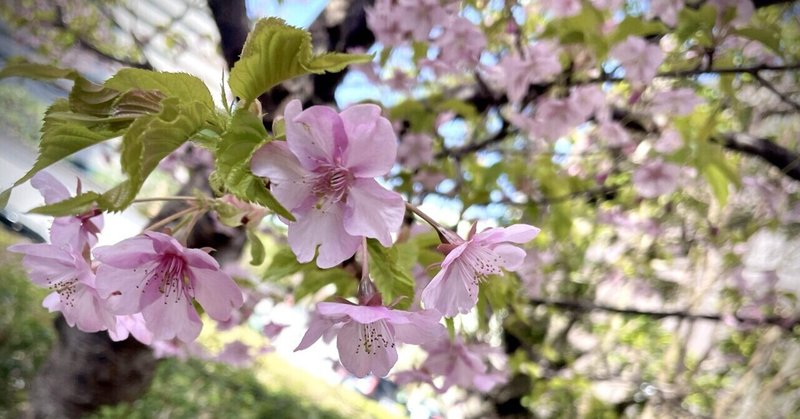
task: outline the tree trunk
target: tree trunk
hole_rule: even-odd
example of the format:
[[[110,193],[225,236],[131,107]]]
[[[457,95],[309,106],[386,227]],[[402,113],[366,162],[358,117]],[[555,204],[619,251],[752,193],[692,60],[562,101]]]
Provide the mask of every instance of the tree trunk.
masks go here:
[[[148,387],[154,374],[156,361],[148,347],[131,338],[120,342],[112,342],[105,331],[89,334],[68,326],[61,315],[54,321],[58,339],[48,359],[40,369],[32,384],[30,398],[32,413],[35,418],[78,418],[97,409],[100,405],[113,404],[137,399]]]

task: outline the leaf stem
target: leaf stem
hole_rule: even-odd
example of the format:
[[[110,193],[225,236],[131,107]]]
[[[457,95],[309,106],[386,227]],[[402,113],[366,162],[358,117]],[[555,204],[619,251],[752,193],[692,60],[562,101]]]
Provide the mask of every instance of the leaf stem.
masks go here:
[[[160,201],[200,201],[200,198],[195,197],[191,196],[167,196],[165,197],[158,197],[140,198],[134,199],[133,203],[155,202]]]
[[[153,231],[157,230],[175,220],[191,213],[200,209],[200,208],[193,206],[177,212],[171,215],[166,217],[155,223],[146,228],[145,231]]]

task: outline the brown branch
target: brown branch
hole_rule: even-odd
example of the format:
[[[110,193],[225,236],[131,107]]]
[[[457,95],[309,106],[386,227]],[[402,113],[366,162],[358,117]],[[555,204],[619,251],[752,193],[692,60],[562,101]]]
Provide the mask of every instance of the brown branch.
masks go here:
[[[541,305],[571,311],[585,313],[594,311],[598,311],[629,316],[644,316],[656,319],[661,319],[671,317],[682,319],[697,320],[705,320],[721,322],[725,320],[726,316],[721,314],[711,314],[693,313],[683,310],[661,311],[645,310],[641,310],[630,308],[621,308],[585,301],[549,300],[540,298],[528,299],[530,304],[535,305]],[[749,318],[733,313],[729,315],[739,322],[752,325],[774,325],[790,332],[796,326],[800,325],[800,318],[787,318],[776,316],[771,316],[760,319]]]
[[[795,180],[800,181],[800,155],[768,139],[762,138],[751,138],[741,135],[730,134],[725,136],[712,138],[713,141],[730,150],[736,151],[753,156],[758,157],[778,169],[784,174]]]

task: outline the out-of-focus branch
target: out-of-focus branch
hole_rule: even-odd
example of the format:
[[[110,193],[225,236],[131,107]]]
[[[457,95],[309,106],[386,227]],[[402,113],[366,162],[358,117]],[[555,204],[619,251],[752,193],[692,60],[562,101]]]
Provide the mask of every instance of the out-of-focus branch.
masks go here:
[[[726,320],[727,315],[717,314],[707,314],[693,313],[681,310],[664,311],[641,310],[630,308],[622,308],[599,304],[593,302],[583,301],[549,300],[540,298],[529,299],[529,304],[546,306],[565,310],[585,313],[588,312],[597,311],[630,316],[644,316],[656,319],[661,319],[671,317],[682,319],[697,320],[705,320],[721,322]],[[800,319],[796,319],[773,316],[757,319],[745,317],[732,313],[729,317],[744,324],[755,325],[775,325],[790,332],[795,326],[800,325]]]
[[[730,150],[737,151],[742,153],[760,158],[766,162],[779,169],[781,172],[795,180],[800,181],[800,155],[768,139],[760,138],[749,138],[743,135],[730,134],[725,136],[712,138],[713,141]]]

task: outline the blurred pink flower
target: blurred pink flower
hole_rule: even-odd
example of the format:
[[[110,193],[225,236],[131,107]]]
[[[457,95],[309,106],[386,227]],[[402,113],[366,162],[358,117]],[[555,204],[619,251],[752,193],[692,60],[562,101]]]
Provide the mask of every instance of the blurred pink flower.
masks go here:
[[[490,275],[502,275],[501,267],[512,272],[520,267],[526,255],[525,251],[509,243],[525,243],[535,238],[540,230],[532,225],[516,224],[508,227],[498,228],[489,228],[475,235],[474,227],[466,241],[452,233],[451,243],[439,246],[449,251],[441,265],[441,269],[422,293],[422,301],[427,309],[435,309],[449,318],[459,313],[468,313],[477,303],[479,282]]]
[[[674,90],[659,92],[656,93],[650,102],[649,109],[652,113],[659,114],[664,114],[677,116],[686,115],[692,112],[697,105],[703,103],[703,100],[696,95],[693,89],[689,88],[679,88]]]
[[[464,343],[457,335],[453,341],[446,337],[424,347],[428,352],[428,357],[420,368],[434,375],[444,376],[444,382],[439,391],[443,392],[453,386],[457,386],[463,389],[474,389],[484,392],[488,392],[497,385],[507,381],[507,374],[498,371],[490,372],[487,365],[486,356],[489,352],[480,345],[469,345]]]
[[[661,133],[661,135],[655,143],[654,146],[655,151],[660,153],[667,154],[674,152],[681,148],[683,144],[682,138],[679,132],[673,129],[667,129]]]
[[[530,85],[551,80],[556,75],[561,72],[562,68],[559,59],[559,52],[555,43],[548,41],[539,41],[528,47],[523,57],[515,52],[505,56],[498,65],[499,69],[502,74],[501,82],[505,85],[507,96],[511,102],[518,103],[524,98]]]
[[[317,266],[329,269],[354,255],[364,236],[378,239],[383,246],[392,245],[391,234],[399,230],[405,211],[405,205],[401,195],[383,188],[374,178],[388,173],[395,161],[397,150],[396,136],[389,121],[381,116],[381,108],[374,105],[358,105],[350,107],[339,114],[329,107],[314,106],[303,111],[299,100],[293,100],[285,107],[286,141],[273,141],[257,150],[252,160],[253,174],[269,178],[271,190],[277,199],[298,219],[289,224],[288,241],[299,262],[304,263],[313,260],[318,245]]]
[[[376,0],[374,7],[366,9],[367,21],[368,26],[374,34],[377,41],[387,47],[397,46],[405,42],[407,36],[407,32],[402,20],[397,18],[400,8],[393,4],[391,0]]]
[[[556,17],[566,17],[578,14],[582,8],[581,0],[541,0],[539,2],[544,9],[552,13]]]
[[[199,335],[202,324],[192,302],[195,298],[213,320],[225,321],[231,316],[231,312],[243,304],[242,293],[230,276],[220,270],[218,263],[203,250],[185,248],[172,237],[161,233],[147,232],[142,235],[128,239],[114,245],[101,247],[94,250],[94,256],[101,263],[97,271],[97,290],[102,297],[109,298],[112,311],[121,315],[142,312],[145,321],[155,340],[165,340],[175,338],[188,342],[193,340]]]
[[[253,360],[250,351],[251,347],[239,340],[235,340],[226,344],[221,352],[215,358],[217,361],[222,362],[235,367],[245,367],[252,363]]]
[[[676,26],[679,12],[684,6],[684,0],[651,0],[650,7],[648,14],[648,18],[658,18],[666,24],[672,27]]]
[[[641,166],[633,173],[633,182],[634,188],[639,195],[646,198],[653,198],[672,193],[677,187],[680,174],[680,167],[670,163],[666,163],[659,159],[657,159]]]
[[[443,34],[435,40],[435,44],[440,48],[440,53],[437,60],[442,62],[454,69],[470,69],[478,64],[481,53],[486,45],[486,39],[482,30],[466,18],[460,17],[456,17],[448,22],[444,29]]]
[[[422,133],[411,133],[403,136],[398,148],[397,156],[398,162],[409,169],[413,170],[429,163],[433,160],[433,141],[429,135]]]
[[[655,76],[659,67],[663,61],[664,57],[663,53],[658,45],[648,43],[645,39],[637,36],[629,36],[622,42],[613,47],[610,53],[611,57],[619,61],[625,70],[625,78],[633,84],[638,85],[647,85]]]
[[[383,306],[363,305],[344,303],[323,302],[316,305],[320,316],[312,319],[308,330],[295,351],[306,349],[319,339],[333,324],[343,323],[337,335],[337,346],[341,363],[349,372],[358,377],[363,377],[370,373],[382,377],[387,375],[397,360],[396,342],[420,345],[444,336],[447,332],[439,322],[441,315],[433,310],[425,310],[417,312],[409,312],[394,310]]]
[[[103,215],[99,211],[90,210],[82,214],[74,216],[55,217],[50,230],[50,242],[59,245],[69,243],[79,254],[83,252],[86,246],[93,247],[97,242],[97,237],[103,226]],[[31,180],[31,185],[39,191],[44,198],[46,204],[50,205],[67,199],[71,197],[66,187],[54,177],[47,172],[42,171],[36,174]],[[78,193],[80,193],[80,182],[78,182]]]

